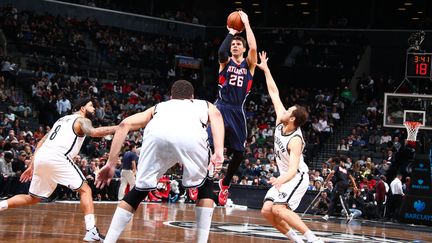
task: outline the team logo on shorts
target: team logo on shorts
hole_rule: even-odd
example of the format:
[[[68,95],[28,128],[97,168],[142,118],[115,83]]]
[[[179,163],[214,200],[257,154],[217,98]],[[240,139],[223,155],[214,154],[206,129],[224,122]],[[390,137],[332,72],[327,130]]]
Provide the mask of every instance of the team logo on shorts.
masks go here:
[[[287,240],[286,236],[282,234],[271,226],[251,224],[246,223],[242,224],[212,222],[210,231],[213,233],[229,234],[239,236],[246,236],[264,239],[268,239]],[[401,243],[408,241],[395,238],[390,238],[388,237],[384,238],[373,236],[335,232],[325,231],[314,231],[317,237],[321,238],[325,242],[342,243],[356,243],[360,242],[377,243]],[[186,229],[190,229],[194,228],[194,222],[190,221],[166,221],[164,225]],[[304,236],[302,240],[306,240]],[[299,232],[298,235],[302,235]]]
[[[278,195],[279,199],[283,199],[283,198],[287,197],[287,193],[283,192],[280,192]]]

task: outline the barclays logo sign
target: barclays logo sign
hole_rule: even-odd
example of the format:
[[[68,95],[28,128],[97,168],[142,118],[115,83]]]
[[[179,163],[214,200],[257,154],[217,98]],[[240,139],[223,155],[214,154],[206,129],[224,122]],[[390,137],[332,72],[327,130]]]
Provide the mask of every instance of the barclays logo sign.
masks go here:
[[[417,189],[428,190],[430,189],[430,186],[428,185],[423,185],[424,181],[423,179],[418,179],[416,184],[413,184],[412,187],[413,189]]]
[[[407,212],[404,214],[404,218],[406,219],[413,220],[419,220],[432,222],[432,215],[427,214],[423,214],[426,212],[424,212],[426,208],[426,204],[425,202],[421,200],[418,200],[414,202],[413,207],[415,209],[416,213],[411,213]]]
[[[415,201],[413,206],[416,211],[420,213],[420,212],[425,211],[423,210],[427,207],[426,206],[425,202],[421,201],[422,200],[418,200],[416,201]]]
[[[419,163],[417,167],[414,167],[414,171],[425,172],[429,171],[430,170],[426,167],[425,166],[423,163]]]

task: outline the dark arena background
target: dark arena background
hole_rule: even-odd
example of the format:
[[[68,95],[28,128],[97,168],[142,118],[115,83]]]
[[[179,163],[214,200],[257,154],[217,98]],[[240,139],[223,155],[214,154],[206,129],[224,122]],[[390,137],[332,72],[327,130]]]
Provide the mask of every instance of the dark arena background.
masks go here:
[[[96,111],[92,122],[94,127],[120,124],[123,119],[170,98],[169,90],[175,80],[186,79],[195,86],[195,98],[215,102],[218,91],[218,49],[227,34],[226,22],[228,14],[241,9],[248,15],[259,51],[267,51],[271,70],[285,108],[298,103],[307,108],[310,117],[302,128],[305,144],[303,154],[309,169],[309,188],[296,211],[315,234],[325,242],[432,242],[431,136],[432,124],[432,0],[356,0],[352,1],[292,0],[227,0],[223,1],[111,0],[0,0],[0,201],[18,194],[28,194],[30,182],[20,182],[19,178],[32,159],[37,143],[48,133],[56,120],[73,112],[72,105],[78,98],[91,97]],[[289,240],[264,219],[260,211],[266,191],[271,187],[269,179],[280,175],[273,150],[274,111],[267,89],[263,72],[256,67],[251,91],[244,104],[248,133],[244,158],[233,178],[226,206],[215,205],[208,242],[283,242]],[[178,165],[169,170],[140,206],[118,242],[194,242],[196,234],[194,213],[195,203],[181,185],[182,167]],[[39,204],[0,211],[0,242],[80,242],[85,229],[79,194],[59,184],[54,193]],[[91,188],[98,228],[103,235],[107,232],[117,204],[122,175],[120,161],[109,187],[97,189],[94,183],[99,170],[107,161],[113,135],[100,138],[86,137],[80,152],[72,161],[82,172]],[[327,213],[334,184],[324,182],[339,159],[345,161],[345,167],[355,179],[357,189],[351,184],[344,196],[355,217],[348,225],[340,203],[328,220],[322,218]],[[139,154],[143,133],[142,129],[128,134],[121,156],[135,145]],[[223,177],[231,158],[227,155],[221,172],[215,175],[215,190],[219,188],[216,180]],[[419,131],[405,129],[405,122],[414,122]],[[391,192],[399,179],[402,192]],[[127,185],[123,193],[131,190]]]

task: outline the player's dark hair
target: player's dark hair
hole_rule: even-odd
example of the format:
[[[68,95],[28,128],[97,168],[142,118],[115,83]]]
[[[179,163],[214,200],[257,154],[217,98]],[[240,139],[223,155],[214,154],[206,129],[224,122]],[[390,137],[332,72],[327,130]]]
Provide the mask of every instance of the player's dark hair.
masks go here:
[[[241,41],[243,45],[246,49],[247,45],[247,43],[246,39],[241,36],[237,35],[235,36],[234,36],[231,42],[235,40],[237,40]]]
[[[294,122],[294,124],[296,128],[301,126],[305,124],[308,118],[308,113],[304,107],[303,106],[295,105],[296,109],[292,112],[292,116],[293,116],[296,118]]]
[[[89,102],[93,100],[92,99],[91,97],[88,97],[84,98],[78,99],[74,101],[73,109],[74,111],[78,111]]]
[[[171,88],[171,95],[172,99],[190,99],[193,97],[194,91],[193,85],[188,81],[186,80],[178,80],[174,82]]]

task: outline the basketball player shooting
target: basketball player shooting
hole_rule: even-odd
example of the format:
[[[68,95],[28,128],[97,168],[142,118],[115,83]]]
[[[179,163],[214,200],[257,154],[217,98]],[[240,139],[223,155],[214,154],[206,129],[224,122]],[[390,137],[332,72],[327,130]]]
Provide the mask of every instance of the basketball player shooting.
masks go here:
[[[314,234],[294,211],[298,206],[307,189],[309,182],[308,167],[304,161],[302,152],[304,148],[305,142],[302,134],[301,127],[307,120],[308,114],[305,108],[297,105],[293,106],[286,110],[280,98],[278,89],[267,64],[267,57],[266,52],[261,52],[259,55],[261,63],[256,66],[264,71],[268,91],[275,109],[276,115],[276,126],[274,134],[274,148],[276,161],[280,171],[280,176],[270,178],[270,183],[272,186],[268,191],[264,199],[264,204],[261,212],[268,222],[294,242],[299,243],[303,241],[292,228],[294,228],[303,234],[308,242],[320,243],[324,242],[318,238]]]
[[[248,15],[242,11],[238,12],[245,28],[247,41],[242,37],[237,35],[239,31],[227,26],[229,32],[220,47],[218,52],[219,58],[219,88],[218,97],[215,104],[220,111],[223,117],[225,128],[225,146],[228,150],[228,153],[233,154],[232,159],[229,164],[225,177],[219,181],[219,185],[220,189],[218,197],[219,204],[223,207],[226,203],[228,198],[228,191],[233,175],[237,172],[241,162],[243,161],[243,154],[245,150],[245,144],[247,136],[247,130],[244,106],[245,101],[251,89],[257,60],[257,46],[255,38],[249,22]],[[246,59],[244,56],[248,44],[249,49]],[[228,54],[231,53],[231,58]]]
[[[95,112],[92,101],[88,97],[77,101],[74,106],[76,113],[62,117],[54,123],[53,128],[38,143],[34,154],[28,167],[21,176],[20,181],[25,182],[31,180],[29,191],[29,195],[21,194],[0,202],[0,211],[7,209],[36,204],[50,196],[54,191],[58,184],[65,186],[80,193],[80,202],[84,212],[85,223],[87,231],[83,241],[98,241],[103,239],[95,225],[94,209],[91,189],[80,169],[72,162],[74,157],[78,154],[84,141],[86,136],[95,137],[102,137],[114,133],[119,126],[110,126],[94,128],[90,119],[94,116]]]

